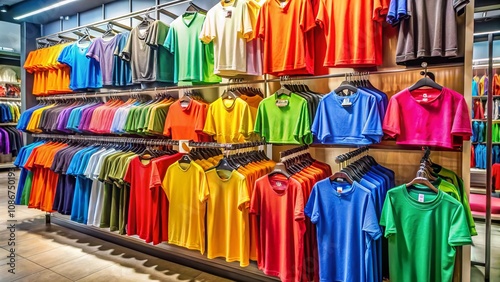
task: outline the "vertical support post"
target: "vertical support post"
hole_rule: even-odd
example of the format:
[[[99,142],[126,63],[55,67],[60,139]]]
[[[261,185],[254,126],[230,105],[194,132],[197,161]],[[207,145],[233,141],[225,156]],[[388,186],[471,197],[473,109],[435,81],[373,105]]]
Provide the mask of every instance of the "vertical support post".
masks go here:
[[[51,213],[47,212],[45,216],[45,221],[46,225],[50,225],[51,223]]]
[[[37,49],[37,45],[36,38],[41,36],[41,29],[39,25],[30,23],[23,22],[21,25],[21,52],[20,56],[21,66],[21,111],[24,112],[25,110],[34,106],[37,104],[35,97],[32,95],[34,78],[32,74],[30,74],[22,67],[25,63],[27,57],[30,52]],[[32,136],[23,133],[25,142],[30,143],[32,142]]]
[[[490,270],[491,236],[491,212],[492,180],[492,155],[491,157],[492,149],[492,116],[493,108],[492,85],[493,81],[492,77],[493,71],[493,32],[488,35],[488,76],[491,77],[487,86],[488,92],[487,127],[487,153],[486,190],[486,219],[485,249],[485,281],[490,281]]]

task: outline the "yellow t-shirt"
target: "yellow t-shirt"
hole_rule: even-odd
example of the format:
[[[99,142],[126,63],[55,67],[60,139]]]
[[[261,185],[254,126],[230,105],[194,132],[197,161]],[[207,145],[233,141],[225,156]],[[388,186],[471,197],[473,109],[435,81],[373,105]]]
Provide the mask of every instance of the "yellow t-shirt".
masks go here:
[[[41,117],[41,114],[47,109],[51,108],[55,106],[55,104],[53,104],[41,108],[34,111],[26,128],[27,131],[35,133],[41,133],[42,131],[43,130],[39,129],[39,125]]]
[[[487,85],[485,85],[485,81],[486,77],[484,74],[480,79],[478,84],[479,92],[479,96],[483,96],[485,94],[485,90],[487,90]]]
[[[194,250],[199,250],[203,255],[205,250],[205,217],[206,203],[209,193],[206,177],[203,168],[194,162],[187,164],[177,162],[169,167],[162,183],[162,187],[169,201],[168,230],[168,243],[188,248]]]
[[[213,136],[218,143],[243,143],[253,132],[255,122],[251,114],[250,108],[246,102],[241,99],[225,99],[219,98],[209,106],[204,128],[204,132],[209,135]]]
[[[227,262],[238,261],[242,267],[248,266],[250,249],[249,205],[250,199],[245,176],[237,171],[228,171],[212,169],[206,172],[206,175],[210,192],[207,203],[207,257],[210,259],[218,257],[224,257]]]

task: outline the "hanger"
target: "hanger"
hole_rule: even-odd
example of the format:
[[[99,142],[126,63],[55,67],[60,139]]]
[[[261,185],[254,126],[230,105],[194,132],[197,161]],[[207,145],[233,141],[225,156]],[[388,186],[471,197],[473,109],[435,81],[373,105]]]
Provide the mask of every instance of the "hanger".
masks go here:
[[[88,28],[84,28],[83,32],[84,34],[85,35],[81,37],[77,42],[79,44],[84,40],[86,39],[90,42],[92,42],[92,38],[91,36]]]
[[[345,74],[345,80],[333,91],[338,94],[342,92],[342,94],[344,90],[347,90],[352,93],[356,93],[358,90],[358,88],[353,85],[352,82],[347,79],[347,74]]]
[[[279,162],[278,164],[277,162],[272,172],[268,174],[268,177],[270,177],[276,174],[281,174],[285,176],[288,180],[291,176],[289,172],[288,172],[286,167],[284,164],[284,163]]]
[[[107,25],[107,29],[106,30],[102,35],[101,37],[104,38],[109,35],[114,36],[116,35],[116,33],[113,29],[113,25],[112,23],[108,23]]]
[[[426,173],[424,169],[425,168],[425,164],[422,163],[418,172],[417,171],[417,176],[410,182],[406,184],[406,187],[409,188],[415,185],[416,184],[421,184],[426,186],[436,193],[438,193],[438,189],[425,177],[426,175]]]
[[[353,184],[354,181],[353,180],[350,175],[343,171],[342,171],[334,173],[332,176],[329,177],[330,181],[340,182],[338,181],[340,180],[345,181],[349,183],[349,184]]]
[[[288,79],[288,77],[280,77],[280,80],[281,88],[276,91],[275,93],[277,96],[282,95],[286,95],[290,96],[292,92],[288,89],[286,87],[284,80]]]
[[[178,162],[181,164],[190,164],[192,160],[190,156],[187,154],[185,154],[185,156],[184,154]]]
[[[430,87],[438,90],[442,90],[443,87],[435,82],[435,77],[433,73],[431,72],[427,72],[427,63],[423,61],[422,66],[425,69],[420,74],[424,76],[424,77],[419,80],[414,84],[408,88],[410,92],[420,88],[425,87]]]

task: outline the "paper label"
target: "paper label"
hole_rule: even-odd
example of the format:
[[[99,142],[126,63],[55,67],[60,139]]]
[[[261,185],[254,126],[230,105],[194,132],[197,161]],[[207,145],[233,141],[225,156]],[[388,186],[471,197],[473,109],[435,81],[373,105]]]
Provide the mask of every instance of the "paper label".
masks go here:
[[[428,100],[428,94],[424,93],[423,96],[422,102],[423,100],[423,102],[427,102]]]
[[[418,201],[423,203],[425,201],[424,196],[425,198],[424,194],[419,194],[418,197]]]
[[[352,104],[349,99],[350,98],[344,98],[342,104],[342,106],[351,106]]]
[[[288,106],[289,101],[285,99],[277,99],[276,102],[276,106],[280,107],[284,107]]]

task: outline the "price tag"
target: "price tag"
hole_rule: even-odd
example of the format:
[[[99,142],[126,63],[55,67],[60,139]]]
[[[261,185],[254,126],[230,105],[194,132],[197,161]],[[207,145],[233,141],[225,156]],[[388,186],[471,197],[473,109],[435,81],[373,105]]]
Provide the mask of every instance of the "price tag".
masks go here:
[[[280,107],[284,107],[288,106],[289,101],[285,99],[277,99],[276,102],[276,106]]]

